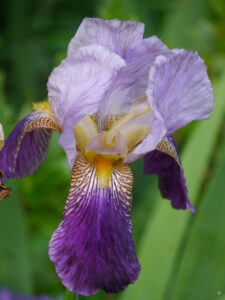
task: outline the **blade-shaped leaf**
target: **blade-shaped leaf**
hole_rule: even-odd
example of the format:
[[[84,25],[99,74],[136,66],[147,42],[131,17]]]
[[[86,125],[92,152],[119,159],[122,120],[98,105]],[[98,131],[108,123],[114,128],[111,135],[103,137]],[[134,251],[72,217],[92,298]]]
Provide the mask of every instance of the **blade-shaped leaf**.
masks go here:
[[[224,215],[225,209],[225,187],[224,183],[225,173],[225,137],[223,137],[224,142],[220,150],[220,156],[216,165],[216,169],[213,175],[204,198],[199,207],[198,216],[191,229],[187,245],[179,268],[179,272],[173,282],[171,299],[175,300],[186,299],[210,300],[225,294],[225,285],[224,281],[225,275],[225,239],[224,235],[225,221]]]
[[[0,263],[0,286],[8,287],[18,293],[27,294],[31,293],[32,286],[31,285],[31,280],[29,262],[27,255],[26,242],[26,236],[24,220],[24,213],[20,201],[20,195],[18,185],[19,184],[15,182],[11,182],[12,193],[10,197],[1,201],[0,206]]]

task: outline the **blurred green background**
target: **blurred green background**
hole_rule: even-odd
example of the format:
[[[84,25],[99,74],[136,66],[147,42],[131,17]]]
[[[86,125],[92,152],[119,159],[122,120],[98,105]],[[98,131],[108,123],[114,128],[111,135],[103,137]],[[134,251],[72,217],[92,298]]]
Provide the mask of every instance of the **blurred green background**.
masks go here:
[[[0,123],[3,123],[6,137],[18,121],[31,111],[31,102],[45,100],[47,96],[46,82],[51,71],[66,55],[67,46],[84,17],[118,18],[124,20],[136,20],[144,22],[146,26],[145,36],[156,35],[171,48],[184,48],[198,52],[207,64],[210,78],[212,80],[215,94],[215,108],[209,121],[195,122],[178,131],[174,135],[179,147],[189,190],[189,196],[196,209],[196,214],[192,215],[187,211],[174,211],[168,201],[160,197],[155,176],[142,176],[142,161],[135,162],[132,167],[135,179],[132,215],[133,233],[137,254],[142,267],[140,276],[136,283],[119,294],[108,295],[102,292],[88,298],[99,300],[204,300],[225,299],[225,126],[224,122],[225,102],[225,0],[84,0],[80,1],[66,0],[43,0],[37,1],[19,0],[2,0],[0,12]],[[51,235],[60,222],[69,186],[70,173],[63,150],[56,144],[59,136],[54,133],[47,158],[36,174],[18,181],[12,179],[9,183],[13,190],[12,196],[0,203],[0,287],[7,287],[15,292],[30,295],[48,294],[54,297],[62,296],[65,292],[48,257],[48,243]],[[87,298],[80,295],[79,299]]]

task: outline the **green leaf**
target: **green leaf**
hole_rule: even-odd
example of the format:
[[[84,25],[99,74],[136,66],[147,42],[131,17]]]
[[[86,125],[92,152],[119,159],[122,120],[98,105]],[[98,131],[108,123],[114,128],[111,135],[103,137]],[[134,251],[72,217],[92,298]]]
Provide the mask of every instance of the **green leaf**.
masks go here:
[[[223,136],[223,144],[220,150],[220,155],[216,167],[215,174],[212,174],[212,178],[204,198],[198,210],[198,215],[190,231],[188,240],[179,269],[177,276],[173,280],[173,284],[171,287],[172,294],[170,299],[176,300],[185,299],[190,300],[195,299],[202,300],[221,299],[220,296],[225,294],[225,285],[224,281],[225,275],[225,257],[224,253],[225,247],[225,240],[224,236],[225,220],[223,212],[225,212],[225,203],[224,199],[225,191],[225,186],[224,182],[225,174],[225,139]]]
[[[79,299],[77,294],[76,296],[75,294],[70,292],[67,290],[66,289],[64,296],[64,300],[78,300]]]
[[[147,300],[151,299],[158,300],[163,298],[167,285],[170,280],[171,273],[175,262],[176,256],[180,247],[191,216],[189,211],[179,211],[173,210],[170,206],[169,201],[162,200],[160,196],[157,198],[158,204],[152,217],[147,224],[140,246],[139,259],[142,266],[142,270],[138,279],[135,285],[128,287],[126,291],[121,295],[120,300],[128,300],[138,299]],[[206,168],[214,149],[220,127],[222,123],[225,106],[224,96],[225,92],[225,72],[215,88],[215,108],[209,120],[199,123],[188,142],[182,156],[182,161],[188,185],[191,202],[194,204],[201,187]]]
[[[10,197],[5,199],[0,202],[0,249],[0,259],[1,263],[0,270],[0,285],[7,287],[13,290],[17,293],[30,294],[32,290],[32,284],[31,280],[29,260],[27,254],[26,244],[27,240],[24,221],[24,213],[20,201],[20,195],[18,185],[18,183],[14,181],[15,182],[11,182],[12,194]]]

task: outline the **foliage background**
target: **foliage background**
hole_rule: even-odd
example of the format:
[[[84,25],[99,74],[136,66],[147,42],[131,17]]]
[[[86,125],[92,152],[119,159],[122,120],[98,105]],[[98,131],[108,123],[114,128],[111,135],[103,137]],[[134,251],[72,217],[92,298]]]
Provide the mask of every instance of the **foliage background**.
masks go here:
[[[145,36],[157,35],[171,48],[184,48],[196,51],[203,57],[208,67],[209,75],[213,83],[215,94],[215,108],[210,119],[203,122],[195,122],[178,131],[174,135],[179,147],[189,189],[189,194],[197,212],[193,215],[186,211],[173,211],[168,200],[161,199],[157,186],[157,178],[153,176],[142,176],[142,160],[132,165],[135,178],[132,217],[135,246],[142,268],[141,274],[135,285],[129,286],[126,291],[116,295],[108,295],[103,292],[88,298],[103,300],[150,300],[202,300],[225,299],[225,163],[225,127],[224,123],[225,101],[225,2],[221,0],[101,0],[94,1],[50,0],[31,1],[26,0],[2,0],[0,12],[0,122],[4,124],[6,137],[18,121],[30,111],[32,102],[46,99],[47,93],[46,82],[51,71],[66,55],[67,46],[85,15],[91,17],[130,19],[144,22],[146,26]],[[61,297],[65,292],[48,257],[48,243],[61,218],[69,186],[70,174],[63,151],[57,144],[58,135],[54,133],[46,161],[34,175],[19,181],[11,180],[9,184],[13,190],[12,196],[0,203],[0,287],[7,287],[15,292],[30,295],[48,294],[54,297]]]

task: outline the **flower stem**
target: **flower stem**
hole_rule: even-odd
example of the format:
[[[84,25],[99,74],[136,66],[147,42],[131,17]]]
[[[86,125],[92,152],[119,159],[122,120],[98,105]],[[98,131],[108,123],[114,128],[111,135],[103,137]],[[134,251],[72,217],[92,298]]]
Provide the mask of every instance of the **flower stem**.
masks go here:
[[[79,300],[79,295],[73,293],[68,291],[69,290],[66,290],[64,296],[63,300]]]

